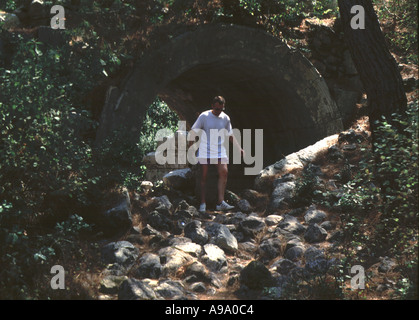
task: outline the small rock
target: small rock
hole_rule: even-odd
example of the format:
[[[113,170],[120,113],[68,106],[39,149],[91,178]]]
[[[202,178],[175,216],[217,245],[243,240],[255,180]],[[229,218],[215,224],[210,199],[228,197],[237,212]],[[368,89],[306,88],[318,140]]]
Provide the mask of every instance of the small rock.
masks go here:
[[[159,294],[155,292],[155,290],[148,285],[146,281],[129,278],[121,283],[118,293],[118,299],[121,300],[160,300],[163,298]]]
[[[195,261],[186,268],[184,275],[187,276],[193,276],[195,277],[197,281],[209,282],[210,278],[209,273],[205,267],[201,262],[197,261]]]
[[[304,235],[304,238],[307,242],[312,243],[321,242],[325,240],[327,236],[327,231],[319,226],[318,224],[314,223],[315,224],[310,224],[306,231]]]
[[[159,256],[155,254],[151,253],[145,253],[140,259],[140,264],[136,271],[136,275],[140,278],[147,278],[158,279],[160,276],[162,272],[162,265],[161,265]]]
[[[133,226],[130,231],[132,235],[133,234],[137,235],[141,234],[141,231],[139,227],[137,226]]]
[[[163,297],[163,298],[170,299],[177,297],[179,298],[184,296],[185,292],[184,288],[181,281],[177,280],[163,280],[165,281],[161,281],[155,289],[156,293]]]
[[[348,145],[344,145],[342,149],[345,151],[351,151],[356,150],[357,147],[356,144],[346,144]]]
[[[284,218],[278,225],[279,228],[296,235],[302,234],[306,229],[298,220],[297,218],[286,214]]]
[[[294,246],[286,250],[284,257],[289,260],[294,261],[295,261],[302,257],[304,252],[304,247],[302,246]]]
[[[239,275],[235,274],[236,275],[232,275],[227,282],[227,286],[229,287],[235,285],[239,280]]]
[[[238,248],[238,244],[237,239],[233,236],[228,228],[224,225],[216,223],[213,223],[206,227],[207,234],[211,235],[211,243],[213,243],[222,249],[231,252],[236,252]]]
[[[321,210],[317,210],[315,206],[313,205],[309,207],[309,208],[305,214],[304,218],[306,223],[308,224],[315,223],[319,223],[323,221],[326,217],[327,216],[325,212]]]
[[[124,276],[119,276],[109,275],[102,279],[101,283],[100,284],[100,292],[104,293],[105,294],[117,294],[120,286],[122,282],[128,279],[128,277]]]
[[[6,13],[0,12],[0,24],[2,24],[2,28],[6,30],[15,28],[16,27],[20,25],[20,21],[17,15],[12,13]]]
[[[385,258],[380,258],[381,260],[381,262],[378,268],[378,271],[382,273],[384,273],[388,272],[396,266],[396,262],[388,257],[383,257]]]
[[[266,226],[266,225],[263,218],[258,217],[254,216],[250,216],[245,219],[239,223],[241,230],[247,235],[251,237],[253,237],[264,230]]]
[[[202,223],[200,221],[194,220],[186,225],[184,229],[184,235],[189,238],[194,242],[198,244],[203,245],[207,243],[209,236],[208,238],[208,233],[201,227]]]
[[[204,247],[205,254],[201,259],[201,260],[211,271],[216,272],[226,272],[227,263],[227,259],[225,255],[224,251],[217,246],[213,244],[206,244]]]
[[[239,243],[239,249],[248,253],[249,253],[253,254],[257,249],[258,248],[256,244],[250,241],[245,241],[247,242],[243,242]]]
[[[173,247],[166,247],[159,250],[158,254],[160,257],[160,261],[162,265],[162,276],[173,275],[182,267],[193,261],[193,258],[188,254],[180,250]]]
[[[190,290],[197,293],[202,293],[206,291],[206,287],[204,283],[200,282],[195,282],[197,283],[193,283],[190,287]]]
[[[187,243],[183,243],[177,244],[174,246],[175,248],[185,252],[186,253],[187,253],[194,257],[199,257],[202,253],[202,249],[201,245],[191,242]]]
[[[242,200],[238,201],[237,206],[239,210],[245,213],[251,212],[252,211],[252,207],[249,202],[249,201],[245,199],[240,199]]]
[[[241,212],[236,212],[232,213],[229,213],[225,214],[226,219],[224,222],[225,224],[236,225],[237,225],[242,221],[247,218],[247,215]],[[219,220],[217,218],[220,216],[217,216],[215,222]]]
[[[160,235],[161,233],[152,227],[148,224],[142,229],[142,234],[146,236],[155,235]]]
[[[282,244],[279,238],[270,238],[265,240],[264,240],[260,243],[259,250],[262,255],[263,256],[271,260],[279,256],[281,251]]]
[[[327,231],[329,231],[333,229],[334,227],[332,222],[330,221],[325,221],[321,223],[320,226],[321,227]]]
[[[265,218],[265,223],[269,226],[271,226],[279,224],[283,219],[283,217],[278,215],[270,215]]]
[[[299,237],[295,237],[288,240],[286,245],[285,250],[287,250],[292,247],[297,246],[299,246],[304,247],[304,246]]]
[[[141,190],[146,194],[150,193],[154,185],[153,184],[151,181],[142,181],[140,185]]]
[[[339,134],[338,138],[338,142],[340,143],[347,142],[351,144],[356,143],[361,143],[364,139],[364,137],[360,134],[356,133],[353,129],[351,129],[346,132],[343,132]],[[355,147],[356,149],[356,144]]]
[[[296,185],[294,181],[285,181],[287,182],[276,183],[274,182],[275,187],[271,195],[271,201],[269,205],[269,211],[273,211],[281,209],[286,208],[289,202],[292,198],[294,196],[295,188]]]
[[[343,240],[344,236],[344,232],[342,230],[338,230],[334,232],[333,232],[328,239],[329,242],[341,242],[339,241]]]
[[[259,290],[271,285],[274,281],[270,272],[261,262],[257,261],[251,261],[240,273],[240,282],[245,285],[250,289]]]
[[[340,151],[339,147],[335,144],[328,148],[327,158],[333,163],[335,163],[341,160],[342,159],[344,159],[344,154]]]
[[[172,221],[163,214],[157,211],[154,211],[149,214],[147,221],[148,219],[148,224],[152,226],[154,228],[160,231],[168,231],[172,230],[173,226],[174,226]]]
[[[322,176],[323,174],[323,173],[320,166],[309,163],[305,168],[304,166],[303,173],[308,174],[315,176]]]
[[[161,196],[152,198],[152,201],[154,208],[161,207],[163,207],[170,211],[174,210],[173,209],[173,206],[168,197],[166,196],[168,195],[165,195]]]
[[[307,248],[305,252],[304,253],[304,257],[306,261],[311,261],[320,258],[324,258],[324,254],[323,250],[319,249],[315,247],[311,246],[312,247]]]
[[[111,264],[115,263],[124,267],[127,267],[133,264],[138,257],[140,251],[133,244],[127,241],[119,241],[117,242],[112,242],[103,247],[102,252],[102,258],[106,264]]]
[[[140,245],[144,244],[144,241],[140,234],[129,234],[125,239],[125,240],[130,242],[134,244],[138,244]]]
[[[324,275],[329,269],[332,265],[332,261],[328,260],[323,257],[319,257],[313,259],[306,262],[304,269],[305,272],[309,274],[322,275]]]
[[[289,259],[283,258],[274,263],[271,267],[275,267],[277,272],[281,274],[286,275],[293,269],[297,266],[294,262]]]

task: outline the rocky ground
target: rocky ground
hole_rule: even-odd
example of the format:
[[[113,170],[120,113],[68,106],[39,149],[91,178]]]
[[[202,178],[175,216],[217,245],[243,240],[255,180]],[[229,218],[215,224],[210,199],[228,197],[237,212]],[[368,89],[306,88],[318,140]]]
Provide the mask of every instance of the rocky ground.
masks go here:
[[[228,191],[227,197],[236,208],[229,212],[208,212],[204,215],[198,212],[196,198],[177,190],[160,189],[155,191],[150,183],[144,183],[143,194],[131,194],[126,191],[118,204],[104,214],[104,224],[114,233],[118,230],[131,230],[122,235],[110,237],[101,242],[101,259],[106,267],[101,271],[97,299],[274,299],[291,298],[294,291],[304,292],[304,288],[317,281],[325,281],[329,284],[321,287],[318,298],[340,298],[334,294],[334,282],[340,274],[350,274],[341,263],[343,256],[344,235],[338,210],[305,201],[301,191],[309,176],[317,192],[327,192],[327,197],[338,199],[341,195],[341,185],[350,177],[360,158],[360,147],[369,145],[369,134],[361,124],[350,130],[324,139],[315,144],[288,156],[263,170],[255,181],[255,188],[243,190],[239,195]],[[381,279],[394,267],[395,261],[383,256],[381,261],[372,267]],[[384,282],[371,284],[375,289],[385,291],[392,285]],[[340,284],[348,287],[349,280]]]

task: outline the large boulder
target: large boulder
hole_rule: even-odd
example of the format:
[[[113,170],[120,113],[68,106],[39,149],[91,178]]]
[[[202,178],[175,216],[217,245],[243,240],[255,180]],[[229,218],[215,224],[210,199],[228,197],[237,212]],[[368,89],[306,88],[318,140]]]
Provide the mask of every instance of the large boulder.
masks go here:
[[[316,143],[298,151],[288,155],[284,158],[269,166],[263,169],[255,179],[255,189],[258,191],[265,192],[268,190],[272,190],[272,186],[275,178],[282,176],[295,170],[301,170],[309,163],[315,159],[318,154],[336,142],[338,135],[336,134],[327,137],[317,142]]]
[[[294,181],[290,180],[292,181],[282,181],[278,183],[274,184],[275,186],[273,191],[271,195],[271,201],[269,205],[269,211],[273,212],[277,210],[286,208],[290,204],[290,200],[293,198],[295,190],[296,185]]]
[[[130,198],[127,190],[125,188],[122,193],[119,197],[120,198],[115,206],[110,209],[105,211],[100,219],[98,223],[103,229],[106,234],[120,234],[125,232],[132,227],[132,219]]]
[[[191,169],[189,168],[183,168],[185,169],[180,169],[171,171],[163,176],[163,183],[166,187],[175,189],[180,190],[193,190],[194,188],[194,184],[195,180]]]

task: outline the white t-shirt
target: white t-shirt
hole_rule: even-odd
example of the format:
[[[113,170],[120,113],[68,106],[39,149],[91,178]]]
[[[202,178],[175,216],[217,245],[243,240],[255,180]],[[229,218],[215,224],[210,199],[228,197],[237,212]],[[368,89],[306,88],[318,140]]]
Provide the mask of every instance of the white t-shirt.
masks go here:
[[[206,111],[202,112],[192,127],[192,130],[201,135],[198,153],[198,158],[227,158],[226,148],[224,144],[226,136],[232,136],[233,132],[229,116],[222,111],[219,116],[215,116],[210,109]],[[200,128],[203,132],[198,132]]]

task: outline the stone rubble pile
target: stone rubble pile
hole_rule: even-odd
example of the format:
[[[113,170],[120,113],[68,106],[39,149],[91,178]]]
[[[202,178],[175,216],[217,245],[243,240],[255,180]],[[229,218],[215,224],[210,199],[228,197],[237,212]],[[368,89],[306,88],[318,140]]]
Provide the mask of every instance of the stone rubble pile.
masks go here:
[[[217,212],[199,213],[192,201],[164,194],[150,198],[144,205],[141,215],[141,225],[133,225],[129,197],[125,195],[115,209],[108,210],[104,219],[111,219],[116,234],[118,225],[126,234],[121,240],[107,242],[102,248],[102,258],[105,266],[100,290],[104,299],[200,299],[204,296],[214,297],[227,291],[233,296],[245,298],[256,292],[261,293],[263,288],[269,288],[270,293],[274,292],[276,298],[281,298],[284,288],[296,279],[327,272],[337,262],[326,253],[337,246],[342,239],[343,233],[332,215],[313,204],[298,206],[298,196],[296,192],[297,180],[296,176],[287,172],[286,168],[309,169],[319,180],[323,171],[311,162],[319,152],[325,152],[331,162],[341,158],[335,155],[353,151],[343,149],[338,142],[357,145],[366,136],[350,131],[344,134],[332,136],[287,157],[264,170],[255,181],[256,190],[245,190],[241,197],[237,196],[234,209],[230,212],[221,213]],[[266,211],[256,212],[253,205],[257,196],[263,192],[269,196],[259,198],[265,201]],[[337,195],[339,190],[335,187]]]

